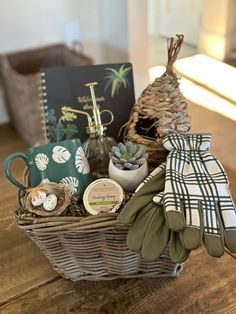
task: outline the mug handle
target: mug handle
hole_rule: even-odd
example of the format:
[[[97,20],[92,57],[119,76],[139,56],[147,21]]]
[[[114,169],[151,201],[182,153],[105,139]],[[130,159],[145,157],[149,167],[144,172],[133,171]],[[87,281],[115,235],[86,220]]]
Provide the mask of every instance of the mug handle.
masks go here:
[[[11,183],[15,185],[21,190],[25,191],[27,188],[16,180],[12,175],[10,170],[11,164],[12,161],[17,158],[20,158],[24,160],[27,166],[28,167],[29,167],[30,161],[29,157],[26,154],[18,152],[13,154],[12,154],[6,158],[4,168],[6,176]]]

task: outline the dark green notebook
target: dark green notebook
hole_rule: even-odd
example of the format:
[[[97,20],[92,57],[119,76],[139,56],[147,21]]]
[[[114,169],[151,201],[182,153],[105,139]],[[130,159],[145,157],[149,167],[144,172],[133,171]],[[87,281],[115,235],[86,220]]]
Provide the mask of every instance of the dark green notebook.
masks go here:
[[[44,124],[46,131],[46,136],[50,142],[54,142],[74,138],[79,138],[83,142],[88,136],[85,129],[87,125],[87,119],[85,115],[70,113],[63,114],[61,108],[66,107],[86,111],[92,115],[92,102],[89,88],[84,86],[88,82],[99,82],[95,88],[95,92],[97,103],[101,110],[107,109],[113,112],[114,118],[113,123],[107,127],[106,135],[112,136],[117,139],[120,127],[128,121],[130,113],[135,102],[132,65],[129,63],[122,63],[120,64],[110,64],[89,66],[71,67],[50,67],[41,69],[41,84],[43,96],[41,100],[44,116]],[[111,118],[107,112],[102,115],[102,122],[106,122]]]

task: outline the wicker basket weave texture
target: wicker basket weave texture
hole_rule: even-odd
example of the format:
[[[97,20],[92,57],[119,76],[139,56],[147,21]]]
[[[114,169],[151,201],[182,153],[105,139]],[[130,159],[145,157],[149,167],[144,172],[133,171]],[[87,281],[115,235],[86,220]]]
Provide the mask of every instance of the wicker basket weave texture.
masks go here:
[[[41,118],[40,103],[38,85],[39,87],[39,75],[38,73],[41,67],[60,66],[72,66],[89,65],[93,63],[92,59],[81,53],[78,53],[62,44],[57,44],[41,48],[0,56],[0,70],[5,99],[11,120],[13,124],[22,137],[31,145],[41,141],[43,137]]]
[[[139,253],[133,252],[128,249],[126,243],[127,233],[130,227],[119,225],[117,220],[117,216],[110,217],[107,221],[102,213],[100,218],[96,217],[96,223],[94,218],[84,218],[78,223],[71,223],[67,220],[65,224],[58,224],[54,222],[45,224],[36,223],[31,225],[28,224],[24,226],[20,223],[18,226],[24,229],[28,235],[37,245],[49,260],[56,271],[63,277],[72,281],[87,280],[111,280],[120,278],[153,277],[174,277],[178,276],[182,269],[182,265],[173,263],[169,256],[168,249],[165,250],[160,258],[156,261],[151,262],[143,259]]]
[[[170,258],[166,249],[158,261],[152,262],[147,261],[140,257],[140,254],[130,251],[126,245],[126,240],[128,229],[129,228],[117,225],[113,226],[94,229],[89,228],[80,230],[78,227],[72,231],[66,230],[59,232],[39,232],[32,230],[27,230],[27,234],[39,247],[49,260],[57,272],[63,277],[72,281],[85,280],[111,280],[120,278],[151,277],[177,277],[182,269],[181,265],[173,263]]]
[[[176,264],[170,258],[167,246],[160,258],[155,261],[148,261],[142,258],[138,252],[131,251],[127,246],[126,242],[129,226],[120,224],[117,213],[104,213],[88,217],[72,216],[38,217],[29,213],[25,206],[27,197],[23,191],[19,191],[18,196],[18,205],[15,214],[16,221],[19,227],[24,230],[27,234],[37,245],[48,259],[56,271],[63,277],[72,281],[87,280],[112,280],[120,278],[171,277],[177,277],[182,270],[182,264]],[[23,180],[25,187],[29,184],[28,172],[26,170]]]

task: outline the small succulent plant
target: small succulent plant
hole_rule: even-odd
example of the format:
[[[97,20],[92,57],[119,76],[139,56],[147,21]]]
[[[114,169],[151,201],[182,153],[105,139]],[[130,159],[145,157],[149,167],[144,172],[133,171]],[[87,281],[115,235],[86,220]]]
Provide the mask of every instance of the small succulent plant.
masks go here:
[[[116,146],[113,146],[109,155],[113,162],[116,167],[123,170],[123,169],[132,170],[139,168],[146,160],[148,156],[146,152],[145,148],[140,145],[132,143],[133,142],[128,141],[126,144],[120,143]]]

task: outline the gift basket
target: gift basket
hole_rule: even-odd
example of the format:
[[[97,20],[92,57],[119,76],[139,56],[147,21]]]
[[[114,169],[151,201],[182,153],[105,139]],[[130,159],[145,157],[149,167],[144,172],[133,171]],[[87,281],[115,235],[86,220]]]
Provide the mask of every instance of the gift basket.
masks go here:
[[[69,209],[72,216],[46,217],[42,218],[23,215],[25,211],[24,196],[20,192],[18,196],[19,203],[16,213],[16,217],[18,226],[25,230],[28,235],[38,246],[47,257],[54,268],[62,277],[75,281],[82,280],[111,280],[120,278],[165,277],[165,276],[174,277],[178,276],[182,269],[182,265],[174,262],[170,259],[167,248],[163,253],[161,257],[156,261],[151,262],[142,258],[140,254],[132,251],[127,247],[126,240],[129,227],[119,223],[117,213],[100,214],[99,216],[92,216],[84,217],[82,209],[78,211],[78,205],[71,204]]]
[[[80,115],[87,115],[88,125],[86,129],[89,138],[82,144],[78,139],[69,139],[59,142],[52,142],[41,146],[29,148],[27,154],[15,153],[8,157],[5,163],[5,171],[9,180],[19,187],[18,204],[15,213],[16,222],[40,248],[60,275],[73,281],[84,280],[109,280],[122,278],[178,276],[191,252],[203,243],[209,255],[216,257],[222,256],[226,247],[231,252],[236,252],[236,211],[228,187],[227,176],[221,164],[209,151],[211,136],[207,134],[189,134],[190,119],[187,113],[187,105],[179,90],[177,78],[171,69],[183,40],[183,36],[178,36],[175,41],[172,37],[169,43],[167,71],[163,76],[147,87],[133,107],[125,132],[126,140],[122,143],[117,144],[115,139],[105,135],[105,124],[101,120],[101,113],[95,94],[95,81],[86,84],[91,94],[92,114],[68,106],[61,108],[62,121],[72,121]],[[27,170],[24,176],[23,184],[18,182],[10,172],[11,161],[21,157],[27,163]],[[121,88],[129,68],[120,67],[122,79]],[[103,110],[110,114],[112,122],[114,117],[109,110]],[[139,117],[136,126],[134,126],[135,117]],[[160,86],[158,81],[167,81]],[[153,92],[157,85],[159,92]],[[150,127],[155,129],[154,134]]]

